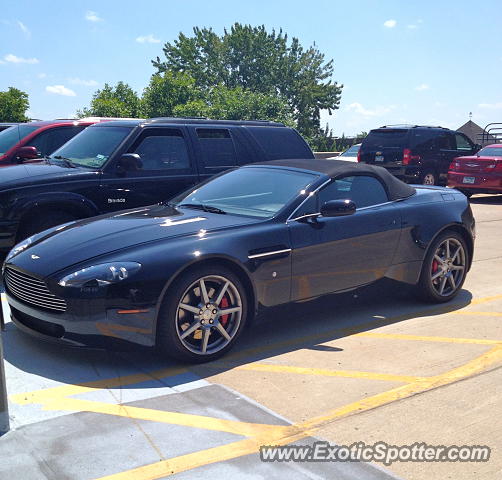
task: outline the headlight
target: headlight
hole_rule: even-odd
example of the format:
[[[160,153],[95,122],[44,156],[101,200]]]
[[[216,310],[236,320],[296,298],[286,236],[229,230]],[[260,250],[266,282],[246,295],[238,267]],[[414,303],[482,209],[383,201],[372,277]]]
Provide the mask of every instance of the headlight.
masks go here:
[[[7,262],[15,256],[23,251],[27,248],[32,244],[34,240],[34,236],[32,236],[28,238],[19,243],[12,248],[6,257],[5,262]]]
[[[141,264],[134,262],[119,262],[115,263],[108,263],[91,266],[82,269],[65,276],[58,282],[60,286],[67,287],[80,287],[89,282],[95,281],[100,286],[105,286],[110,284],[117,283],[128,278],[135,273],[141,268]]]

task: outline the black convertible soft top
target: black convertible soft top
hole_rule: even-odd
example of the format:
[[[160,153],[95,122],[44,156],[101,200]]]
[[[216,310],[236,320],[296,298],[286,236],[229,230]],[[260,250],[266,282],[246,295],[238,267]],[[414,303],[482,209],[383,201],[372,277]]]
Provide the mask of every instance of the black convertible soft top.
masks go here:
[[[271,166],[281,166],[308,170],[324,174],[332,178],[354,175],[362,175],[366,174],[379,178],[385,186],[386,185],[390,200],[397,200],[407,198],[411,196],[416,192],[415,188],[403,182],[395,177],[384,168],[363,163],[350,162],[342,160],[302,159],[283,159],[251,164],[252,166],[256,165]]]

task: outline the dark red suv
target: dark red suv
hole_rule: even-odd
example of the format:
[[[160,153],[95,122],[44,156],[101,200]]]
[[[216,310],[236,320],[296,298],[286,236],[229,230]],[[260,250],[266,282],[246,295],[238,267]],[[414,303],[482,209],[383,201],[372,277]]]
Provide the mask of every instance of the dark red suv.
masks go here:
[[[10,127],[0,132],[0,167],[21,163],[25,161],[32,161],[40,159],[56,150],[88,126],[101,121],[108,120],[100,118],[88,118],[79,120],[70,119],[66,120],[40,121],[25,123],[21,123]]]

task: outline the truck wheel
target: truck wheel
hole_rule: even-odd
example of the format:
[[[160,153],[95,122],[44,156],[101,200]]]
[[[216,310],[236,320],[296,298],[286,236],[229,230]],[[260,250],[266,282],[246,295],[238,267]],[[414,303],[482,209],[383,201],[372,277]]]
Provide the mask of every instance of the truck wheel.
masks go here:
[[[421,184],[426,185],[437,185],[437,177],[434,171],[427,171],[422,175],[421,180]]]
[[[36,216],[30,216],[22,221],[17,236],[17,241],[20,241],[32,235],[53,227],[58,225],[76,220],[74,216],[68,213],[60,211],[49,211]]]

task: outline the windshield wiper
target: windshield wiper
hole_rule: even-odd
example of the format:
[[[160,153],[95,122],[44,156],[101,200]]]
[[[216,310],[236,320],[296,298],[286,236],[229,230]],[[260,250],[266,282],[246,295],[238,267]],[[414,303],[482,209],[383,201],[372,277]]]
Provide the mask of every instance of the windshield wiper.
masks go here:
[[[212,206],[203,204],[187,203],[182,203],[184,204],[179,204],[175,206],[197,209],[212,213],[221,214],[226,214],[227,212],[217,207]]]
[[[63,161],[66,166],[70,168],[77,168],[75,164],[73,163],[71,159],[59,155],[53,157],[54,159]]]
[[[50,157],[49,155],[45,155],[44,157],[44,161],[45,160],[47,164],[52,165],[51,160],[50,162]]]

